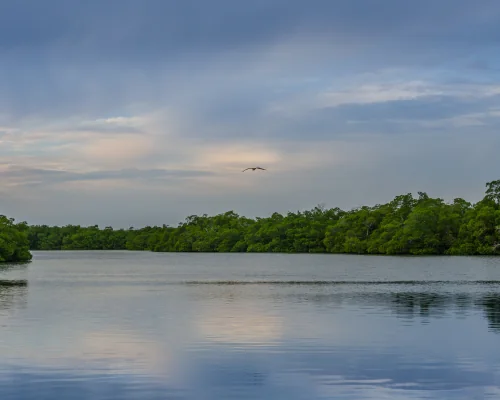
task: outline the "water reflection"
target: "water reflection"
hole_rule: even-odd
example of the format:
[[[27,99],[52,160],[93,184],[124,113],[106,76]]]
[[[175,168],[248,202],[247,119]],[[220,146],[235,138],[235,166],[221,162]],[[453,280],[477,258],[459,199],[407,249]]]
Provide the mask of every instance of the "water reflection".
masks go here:
[[[471,311],[481,310],[488,322],[491,330],[500,333],[500,292],[494,290],[500,286],[500,281],[436,282],[423,281],[411,282],[349,282],[327,281],[297,282],[283,281],[273,284],[269,282],[233,281],[217,282],[190,282],[185,285],[196,288],[192,295],[199,300],[219,301],[222,306],[239,301],[245,303],[256,297],[266,298],[270,301],[295,303],[304,305],[317,304],[323,306],[341,307],[347,305],[372,309],[388,308],[398,317],[407,319],[422,318],[439,318],[451,311],[461,314]],[[265,321],[267,317],[261,314],[260,319]],[[223,328],[218,322],[214,324]],[[277,287],[281,290],[273,290]],[[425,290],[419,291],[419,287]]]
[[[483,297],[480,301],[480,305],[484,308],[486,317],[488,320],[490,328],[496,332],[500,333],[500,294],[490,294]]]
[[[233,310],[223,309],[225,310],[213,310],[206,313],[198,320],[198,325],[199,333],[208,340],[226,343],[238,343],[247,345],[266,344],[270,344],[277,341],[281,338],[283,329],[283,321],[279,316],[267,315],[263,310],[243,310],[239,309]]]
[[[318,281],[295,279],[300,274],[291,269],[292,278],[268,270],[252,276],[234,266],[234,259],[224,267],[228,280],[200,279],[200,269],[185,264],[172,266],[138,265],[139,256],[133,255],[127,264],[127,255],[101,260],[95,254],[91,266],[83,255],[67,256],[59,265],[46,254],[44,263],[34,262],[26,272],[11,271],[3,275],[0,285],[0,310],[9,314],[8,324],[0,324],[0,400],[65,399],[265,399],[310,400],[330,398],[349,399],[480,399],[500,397],[500,354],[497,350],[500,330],[500,282],[495,280],[454,281],[417,279],[413,281],[344,279],[332,280],[333,272],[318,272]],[[25,272],[27,279],[16,279]],[[496,275],[485,270],[483,276]]]
[[[25,307],[26,305],[28,289],[28,284],[27,280],[0,280],[0,312],[9,310],[16,307]]]
[[[181,390],[175,389],[170,389],[163,384],[142,376],[116,376],[98,371],[86,373],[80,371],[43,369],[43,371],[30,371],[25,368],[12,369],[7,373],[0,373],[0,395],[3,400],[43,400],[66,399],[76,400],[133,399],[169,400],[186,399]]]
[[[426,318],[436,318],[443,317],[448,311],[456,311],[460,312],[478,310],[483,311],[484,315],[493,331],[500,333],[500,293],[475,294],[463,293],[415,292],[403,292],[373,293],[343,293],[324,295],[308,296],[308,300],[325,304],[331,302],[337,304],[341,304],[346,302],[350,304],[357,304],[361,306],[369,306],[373,308],[382,307],[388,308],[398,316],[407,319],[413,319],[417,317]]]

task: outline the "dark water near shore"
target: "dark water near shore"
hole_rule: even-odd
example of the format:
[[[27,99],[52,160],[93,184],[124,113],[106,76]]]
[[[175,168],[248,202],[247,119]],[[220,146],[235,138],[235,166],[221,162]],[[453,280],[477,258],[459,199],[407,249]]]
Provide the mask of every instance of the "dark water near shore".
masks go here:
[[[500,399],[500,258],[476,257],[372,257],[331,255],[191,254],[159,254],[127,252],[35,252],[34,262],[26,265],[0,267],[0,400],[89,399],[357,399]]]

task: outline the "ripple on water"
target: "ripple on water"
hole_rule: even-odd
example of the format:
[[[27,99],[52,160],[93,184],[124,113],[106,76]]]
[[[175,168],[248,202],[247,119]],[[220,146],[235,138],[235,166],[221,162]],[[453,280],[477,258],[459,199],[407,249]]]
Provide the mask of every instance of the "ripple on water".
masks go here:
[[[188,255],[115,252],[37,252],[31,264],[0,269],[0,399],[12,400],[67,398],[77,399],[326,399],[467,399],[500,398],[500,354],[497,350],[500,337],[500,260],[492,258],[311,256],[241,255]]]

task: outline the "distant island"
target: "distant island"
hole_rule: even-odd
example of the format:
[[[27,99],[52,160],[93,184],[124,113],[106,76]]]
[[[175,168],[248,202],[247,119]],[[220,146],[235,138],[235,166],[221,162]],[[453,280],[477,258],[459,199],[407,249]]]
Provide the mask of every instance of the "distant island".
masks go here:
[[[71,225],[62,227],[30,226],[27,233],[31,250],[146,250],[158,252],[270,252],[293,253],[330,253],[440,255],[481,255],[500,254],[500,180],[487,182],[485,197],[476,204],[472,204],[459,197],[449,204],[438,198],[432,198],[423,192],[418,192],[418,199],[411,194],[399,195],[389,203],[345,211],[338,208],[326,209],[320,206],[305,212],[290,212],[285,215],[274,213],[270,217],[252,219],[241,216],[231,211],[214,216],[190,216],[176,227],[164,226],[147,227],[140,229],[115,229],[108,227],[101,229],[97,226],[84,227]]]
[[[31,257],[29,250],[144,250],[158,252],[207,252],[342,253],[396,255],[491,255],[500,254],[500,180],[487,183],[485,197],[474,205],[459,197],[449,204],[439,198],[431,198],[424,192],[418,192],[417,199],[411,194],[398,195],[390,203],[344,211],[338,208],[327,209],[321,206],[302,212],[289,212],[285,215],[274,213],[270,217],[252,219],[240,216],[232,211],[213,216],[190,216],[176,227],[166,226],[149,226],[139,229],[115,229],[108,227],[67,225],[62,227],[41,225],[28,226],[25,222],[17,224],[3,215],[0,219],[0,262],[30,261]]]

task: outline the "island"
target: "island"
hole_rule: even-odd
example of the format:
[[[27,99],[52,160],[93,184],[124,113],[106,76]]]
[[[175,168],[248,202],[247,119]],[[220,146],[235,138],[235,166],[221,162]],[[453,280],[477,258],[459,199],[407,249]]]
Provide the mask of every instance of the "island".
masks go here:
[[[482,200],[473,204],[459,197],[448,203],[440,198],[430,198],[426,192],[419,192],[416,198],[410,193],[397,196],[389,203],[362,207],[346,211],[336,208],[328,209],[321,205],[307,211],[289,212],[285,215],[276,213],[264,218],[247,218],[232,211],[213,216],[190,216],[177,226],[149,226],[138,229],[115,229],[109,227],[69,225],[60,227],[43,225],[31,226],[12,226],[11,231],[17,239],[11,241],[9,257],[20,258],[27,257],[25,236],[27,231],[30,249],[35,250],[143,250],[158,252],[254,252],[297,253],[338,253],[400,255],[500,255],[500,180],[486,183],[486,193]],[[4,240],[8,240],[9,234],[3,234]],[[0,243],[0,248],[8,246]]]

